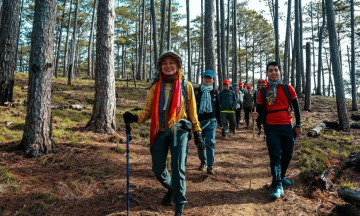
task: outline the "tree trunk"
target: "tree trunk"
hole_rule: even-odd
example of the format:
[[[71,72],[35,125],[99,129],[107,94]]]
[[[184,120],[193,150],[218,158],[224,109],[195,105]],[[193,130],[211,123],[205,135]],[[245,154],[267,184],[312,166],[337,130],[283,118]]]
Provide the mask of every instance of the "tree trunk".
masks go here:
[[[160,54],[163,53],[164,48],[165,34],[165,21],[166,5],[166,0],[162,0],[161,9],[161,35],[160,50]]]
[[[155,4],[155,0],[151,0],[151,18],[152,24],[153,42],[153,46],[154,54],[153,61],[156,68],[156,65],[158,57],[158,51],[157,42],[158,44],[157,35],[157,26],[156,17]]]
[[[139,53],[137,68],[136,78],[137,80],[141,80],[143,78],[142,75],[142,65],[143,61],[142,61],[144,50],[145,43],[144,42],[145,36],[144,38],[145,31],[144,27],[145,23],[145,0],[142,0],[142,7],[141,18],[140,35]]]
[[[228,0],[227,5],[227,32],[226,49],[226,60],[227,60],[225,64],[226,70],[226,75],[228,78],[229,74],[229,47],[230,41],[229,43],[230,35],[230,0]],[[235,26],[234,27],[235,29]]]
[[[285,83],[289,83],[289,71],[287,70],[288,66],[288,60],[290,57],[290,48],[289,50],[290,42],[290,31],[291,13],[291,0],[288,0],[288,7],[287,16],[286,33],[285,40],[284,57],[284,66],[283,71],[284,81]]]
[[[35,0],[34,18],[31,39],[31,53],[30,51],[28,90],[27,100],[28,102],[23,137],[20,145],[24,151],[24,157],[36,157],[40,154],[55,153],[55,146],[54,142],[51,138],[52,134],[51,109],[51,80],[53,68],[53,59],[54,31],[56,12],[57,1],[39,0]]]
[[[315,64],[315,40],[314,42],[315,37],[314,33],[313,16],[313,2],[310,3],[311,8],[311,12],[310,17],[311,21],[312,37],[312,45],[313,61],[313,68],[314,84],[314,89],[316,89],[316,72],[315,67],[316,69]]]
[[[245,82],[248,83],[248,52],[247,37],[247,32],[245,32],[245,72],[246,76],[245,78]]]
[[[228,79],[228,77],[225,77],[224,71],[222,71],[221,50],[221,38],[220,21],[220,17],[219,4],[219,0],[216,0],[216,27],[217,45],[217,49],[216,47],[217,55],[217,70],[219,75],[221,74],[222,77]]]
[[[325,76],[324,71],[324,67],[322,64],[322,83],[323,83],[322,87],[322,91],[323,93],[321,94],[325,95]]]
[[[252,85],[253,89],[257,89],[255,87],[255,40],[253,37],[252,48]]]
[[[233,45],[232,47],[233,51],[232,56],[232,67],[233,79],[234,79],[233,83],[237,83],[238,67],[237,60],[238,62],[237,51],[237,14],[236,8],[237,4],[237,0],[234,0],[233,4],[233,29],[232,36],[233,42],[232,40]]]
[[[168,27],[167,31],[168,29],[167,34],[167,50],[170,50],[172,48],[171,39],[171,25],[172,9],[171,11],[172,5],[172,0],[169,0],[168,13]]]
[[[93,109],[92,116],[86,127],[97,132],[111,134],[115,132],[116,126],[115,118],[116,106],[115,81],[114,72],[114,19],[115,15],[114,4],[114,0],[101,0],[98,5],[97,20],[97,25],[96,58],[95,83],[95,99]]]
[[[188,81],[192,81],[192,79],[191,74],[192,76],[191,67],[191,60],[192,62],[191,53],[191,48],[190,31],[190,13],[189,0],[186,0],[186,5],[187,21],[187,41],[188,57]]]
[[[350,0],[351,6],[350,11],[351,9],[351,64],[350,77],[351,81],[352,97],[352,111],[358,111],[356,94],[357,93],[356,80],[355,72],[356,74],[355,67],[355,41],[354,18],[354,0]]]
[[[17,67],[18,54],[19,46],[19,41],[21,32],[20,31],[21,27],[22,19],[23,10],[24,0],[21,0],[20,16],[19,19],[19,26],[17,34],[18,35],[17,40],[16,48],[15,61],[15,67]],[[18,70],[16,69],[15,69],[16,71]],[[1,15],[1,10],[0,13]],[[1,19],[0,22],[1,24]]]
[[[204,68],[204,61],[205,63],[204,58],[204,0],[201,0],[201,74],[205,71]],[[215,86],[217,86],[216,84],[215,82]]]
[[[299,33],[300,37],[299,44],[300,57],[301,75],[302,91],[300,92],[304,93],[306,88],[306,82],[304,66],[303,43],[303,23],[302,8],[302,4],[301,0],[299,0]]]
[[[204,44],[205,64],[205,70],[209,69],[215,72],[215,68],[214,37],[214,0],[209,0],[205,1],[205,8],[204,29],[204,35],[206,35],[206,37],[204,37]],[[222,89],[221,85],[222,81],[222,76],[219,72],[218,77],[218,78],[220,86],[219,85],[220,90]]]
[[[302,97],[301,82],[301,60],[300,47],[300,43],[299,16],[299,0],[295,0],[294,4],[295,10],[295,16],[294,35],[294,42],[295,58],[294,58],[296,62],[296,83],[295,87],[296,93],[298,96],[298,97]]]
[[[56,56],[55,70],[54,72],[56,79],[58,76],[58,67],[60,54],[60,50],[62,37],[63,23],[65,15],[65,11],[66,5],[67,0],[64,0],[63,7],[63,8],[60,24],[59,36],[58,40]]]
[[[15,60],[16,56],[17,43],[19,24],[19,15],[21,0],[4,0],[2,7],[2,14],[0,32],[0,105],[4,105],[6,101],[13,102],[14,72],[16,69],[16,64]]]
[[[306,86],[305,90],[306,92],[304,109],[305,111],[309,111],[310,110],[311,102],[311,55],[310,44],[308,41],[306,44],[306,77],[307,81],[306,82]]]
[[[92,55],[93,45],[93,32],[95,21],[95,16],[96,6],[97,0],[94,0],[93,11],[91,25],[89,41],[88,52],[88,69],[87,76],[90,77],[91,77],[93,73],[93,69],[92,64],[93,64],[92,59],[93,59]]]
[[[345,96],[342,73],[340,65],[339,53],[337,44],[337,40],[335,22],[335,18],[334,13],[333,4],[332,0],[326,0],[327,25],[328,28],[329,38],[330,56],[333,68],[334,78],[335,79],[336,97],[337,109],[340,129],[344,131],[350,131],[349,117],[348,119]]]
[[[78,12],[79,0],[77,0],[76,3],[75,15],[74,22],[73,32],[71,44],[70,62],[69,63],[68,80],[68,85],[71,85],[71,81],[74,77],[74,72],[76,67],[75,66],[74,62],[75,62],[76,40],[77,22]]]
[[[221,29],[221,70],[224,78],[226,75],[226,69],[225,71],[226,65],[226,61],[225,56],[226,58],[225,51],[226,53],[225,42],[225,11],[224,0],[220,0],[220,13],[221,19],[220,17]],[[233,84],[234,82],[234,73],[233,75]]]
[[[319,40],[318,55],[318,79],[316,93],[318,95],[322,95],[321,90],[321,77],[322,59],[322,38],[323,32],[325,25],[325,9],[324,0],[322,0],[322,17],[323,17],[322,21],[322,25],[319,30],[318,36]]]
[[[66,77],[68,76],[68,70],[67,72],[68,62],[68,53],[69,37],[70,33],[71,17],[73,2],[73,0],[70,1],[70,6],[68,18],[67,30],[65,46],[64,64],[63,69],[63,76]]]
[[[278,17],[278,0],[275,0],[274,11],[274,23],[275,41],[275,60],[278,64],[279,66],[280,71],[281,69],[280,55],[279,48],[279,34]]]

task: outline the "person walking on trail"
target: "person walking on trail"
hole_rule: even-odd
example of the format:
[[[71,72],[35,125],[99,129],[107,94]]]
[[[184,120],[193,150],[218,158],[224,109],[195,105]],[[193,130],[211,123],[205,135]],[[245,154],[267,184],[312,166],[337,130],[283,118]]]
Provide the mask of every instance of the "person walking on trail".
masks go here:
[[[202,135],[204,139],[206,147],[206,151],[202,148],[198,147],[198,156],[201,162],[199,169],[201,171],[207,170],[207,174],[215,174],[213,167],[214,161],[215,149],[215,145],[216,141],[215,138],[217,125],[218,123],[222,127],[221,117],[220,112],[220,99],[218,91],[214,88],[214,72],[211,70],[206,70],[202,75],[202,82],[200,87],[194,89],[196,100],[198,119],[200,122],[200,126],[202,130]]]
[[[197,116],[196,103],[193,88],[190,82],[184,81],[183,73],[181,69],[182,64],[182,60],[180,56],[174,52],[170,51],[166,51],[160,55],[157,62],[157,66],[159,71],[150,89],[146,98],[144,109],[136,114],[126,112],[123,117],[125,122],[133,122],[142,123],[151,118],[150,135],[150,151],[152,159],[152,170],[159,182],[168,190],[161,202],[164,205],[171,205],[175,202],[175,216],[179,216],[183,215],[184,206],[187,201],[186,196],[186,183],[185,172],[188,148],[188,141],[191,130],[194,134],[194,140],[196,145],[200,148],[205,148],[205,144],[202,137],[200,125]],[[167,157],[169,149],[171,154],[171,163],[172,177],[167,168]]]
[[[227,121],[229,120],[230,125],[230,129],[235,135],[236,131],[235,128],[236,124],[235,115],[236,103],[236,99],[235,92],[229,89],[230,83],[231,82],[227,79],[226,78],[223,82],[223,90],[219,93],[220,99],[221,115],[223,128],[222,129],[222,136],[225,137],[228,132],[228,126]]]
[[[238,83],[239,87],[239,90],[243,93],[245,94],[247,92],[245,88],[244,90],[244,86],[246,89],[246,85],[245,87],[242,82],[240,82]]]
[[[266,75],[268,79],[268,84],[266,89],[261,89],[257,97],[258,108],[257,111],[252,114],[253,119],[261,118],[265,129],[266,139],[270,160],[270,165],[272,177],[272,186],[273,190],[271,194],[271,198],[279,198],[284,195],[283,185],[291,185],[291,181],[285,178],[286,172],[293,154],[294,142],[295,142],[294,135],[298,135],[302,133],[302,129],[300,117],[300,111],[297,96],[293,87],[282,82],[281,73],[276,62],[270,62],[267,66],[267,70]],[[295,114],[296,122],[295,126],[292,125],[292,119],[290,107],[292,105]]]
[[[247,85],[246,90],[247,88],[247,92],[244,95],[244,109],[246,125],[246,129],[249,129],[250,125],[249,127],[249,118],[252,107],[252,96],[251,91],[252,87],[249,85]]]
[[[257,96],[259,91],[261,87],[261,81],[263,80],[259,80],[257,86],[257,90],[253,93],[252,100],[252,112],[254,112],[254,109],[257,108]],[[256,121],[258,130],[259,130],[259,133],[261,133],[261,119],[257,119]]]
[[[239,88],[239,85],[235,83],[234,85],[233,83],[234,92],[235,90],[236,102],[236,108],[235,112],[236,116],[236,129],[239,129],[239,126],[241,118],[241,105],[243,101],[242,93]]]
[[[243,94],[245,94],[247,92],[246,89],[243,88],[243,86],[244,86],[242,82],[240,82],[238,83],[239,87],[239,91],[241,92],[241,97],[243,98]],[[239,122],[242,123],[241,116],[241,110],[242,110],[244,106],[243,103],[243,99],[241,105],[240,109],[239,120],[240,118]]]

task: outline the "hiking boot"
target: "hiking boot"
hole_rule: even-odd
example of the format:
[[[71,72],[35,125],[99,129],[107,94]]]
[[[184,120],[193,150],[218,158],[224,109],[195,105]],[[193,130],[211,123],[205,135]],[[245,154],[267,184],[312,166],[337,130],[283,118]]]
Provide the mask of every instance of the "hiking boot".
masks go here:
[[[282,185],[288,186],[292,184],[291,181],[285,178],[282,178],[281,183],[282,181]]]
[[[207,165],[203,163],[202,162],[200,166],[199,166],[198,170],[202,171],[206,171],[205,170],[207,167]]]
[[[174,216],[183,216],[183,212],[177,211],[176,211]]]
[[[171,206],[172,204],[172,191],[170,188],[167,193],[166,193],[162,199],[161,204],[165,206]]]
[[[284,191],[282,186],[276,186],[278,187],[274,188],[271,194],[271,198],[275,199],[280,198],[283,194],[284,196]]]
[[[214,175],[215,173],[212,166],[209,166],[207,169],[207,174],[209,174]]]
[[[263,131],[259,131],[257,134],[257,137],[261,137],[260,136],[262,132]]]

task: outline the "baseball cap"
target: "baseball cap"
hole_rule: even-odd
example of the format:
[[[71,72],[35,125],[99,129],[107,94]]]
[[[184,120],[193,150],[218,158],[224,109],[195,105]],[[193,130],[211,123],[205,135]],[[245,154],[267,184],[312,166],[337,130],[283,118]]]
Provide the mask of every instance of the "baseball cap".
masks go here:
[[[213,78],[214,78],[214,72],[211,70],[206,70],[202,75],[202,77],[209,76]]]

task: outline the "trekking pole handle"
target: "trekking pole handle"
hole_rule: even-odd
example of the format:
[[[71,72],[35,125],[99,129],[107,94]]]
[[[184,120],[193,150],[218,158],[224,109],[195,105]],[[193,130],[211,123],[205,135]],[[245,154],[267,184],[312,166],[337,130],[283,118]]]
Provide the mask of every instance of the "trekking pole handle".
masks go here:
[[[132,139],[131,134],[131,130],[130,123],[128,122],[126,122],[126,134],[129,135],[129,141],[133,140]]]

